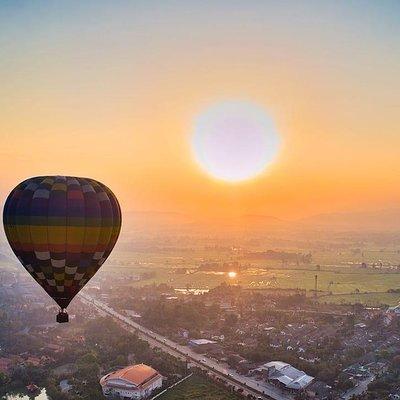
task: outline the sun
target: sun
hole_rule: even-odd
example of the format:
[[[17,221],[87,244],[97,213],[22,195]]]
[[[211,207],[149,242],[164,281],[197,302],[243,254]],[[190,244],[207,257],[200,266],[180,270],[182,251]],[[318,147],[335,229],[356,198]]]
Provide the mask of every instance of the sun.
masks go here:
[[[195,119],[194,130],[191,143],[195,159],[202,169],[215,178],[229,182],[238,182],[250,179],[262,173],[275,159],[278,153],[280,140],[273,121],[261,106],[249,102],[239,101],[224,101],[213,105],[205,110]]]

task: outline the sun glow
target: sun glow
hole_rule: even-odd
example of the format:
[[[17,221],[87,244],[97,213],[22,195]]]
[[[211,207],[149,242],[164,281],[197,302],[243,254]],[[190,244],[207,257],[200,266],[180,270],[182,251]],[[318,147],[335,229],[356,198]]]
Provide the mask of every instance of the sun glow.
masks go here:
[[[228,277],[232,279],[235,278],[236,278],[237,274],[237,272],[231,271],[229,272],[228,273]]]
[[[263,108],[255,104],[241,101],[225,101],[217,104],[205,110],[195,121],[194,132],[192,139],[192,146],[196,160],[203,169],[215,178],[230,182],[238,182],[252,178],[263,172],[274,160],[278,152],[279,144],[279,138],[272,120],[266,113]]]

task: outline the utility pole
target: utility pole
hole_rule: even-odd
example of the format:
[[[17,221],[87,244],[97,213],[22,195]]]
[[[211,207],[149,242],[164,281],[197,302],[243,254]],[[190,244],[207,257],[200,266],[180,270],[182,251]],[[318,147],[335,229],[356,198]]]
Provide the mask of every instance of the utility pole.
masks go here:
[[[315,300],[317,297],[318,281],[318,275],[315,275],[315,280],[314,295]]]

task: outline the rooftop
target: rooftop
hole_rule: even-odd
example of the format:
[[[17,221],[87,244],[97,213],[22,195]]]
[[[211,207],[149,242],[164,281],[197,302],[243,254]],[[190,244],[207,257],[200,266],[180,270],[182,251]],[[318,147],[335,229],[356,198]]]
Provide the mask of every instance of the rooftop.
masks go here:
[[[140,386],[145,384],[145,383],[158,376],[160,376],[156,370],[151,367],[144,364],[136,364],[111,373],[107,375],[101,379],[101,384],[105,384],[110,380],[121,379],[136,386]]]
[[[274,361],[267,363],[258,368],[260,370],[270,370],[270,379],[274,379],[277,380],[283,384],[288,388],[293,389],[302,389],[308,386],[312,382],[314,378],[297,369],[289,364],[279,361]]]
[[[211,340],[205,339],[193,339],[188,343],[192,344],[197,345],[216,344],[217,342]]]
[[[389,312],[393,312],[397,314],[398,312],[400,315],[400,304],[395,306],[389,307],[387,311]]]

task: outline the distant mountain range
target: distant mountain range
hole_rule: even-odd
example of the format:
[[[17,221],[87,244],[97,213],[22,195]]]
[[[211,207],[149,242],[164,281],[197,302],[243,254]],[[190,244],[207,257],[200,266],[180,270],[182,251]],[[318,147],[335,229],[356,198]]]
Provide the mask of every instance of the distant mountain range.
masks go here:
[[[389,209],[377,211],[361,212],[343,212],[319,214],[295,220],[285,220],[267,215],[249,214],[233,218],[225,217],[218,217],[203,219],[196,219],[184,213],[172,212],[124,212],[123,217],[123,228],[125,232],[140,232],[152,235],[170,231],[194,234],[203,234],[208,231],[215,233],[219,232],[254,231],[259,232],[267,229],[273,231],[297,230],[350,231],[400,231],[400,209]],[[0,251],[4,254],[1,247],[7,244],[2,228],[0,234]]]
[[[251,214],[233,218],[223,217],[208,218],[203,220],[193,218],[183,213],[165,212],[129,212],[124,214],[124,219],[130,230],[155,229],[159,230],[183,228],[188,229],[205,228],[211,226],[222,230],[231,229],[253,229],[257,230],[265,228],[276,229],[306,229],[339,230],[350,231],[362,229],[372,231],[400,231],[400,209],[358,212],[343,212],[319,214],[308,217],[295,220],[285,220],[267,215],[253,215]]]
[[[368,230],[400,230],[400,209],[392,209],[390,210],[371,211],[361,212],[351,212],[333,213],[321,214],[309,217],[296,221],[299,225],[334,229],[353,230],[357,230],[361,229]]]

